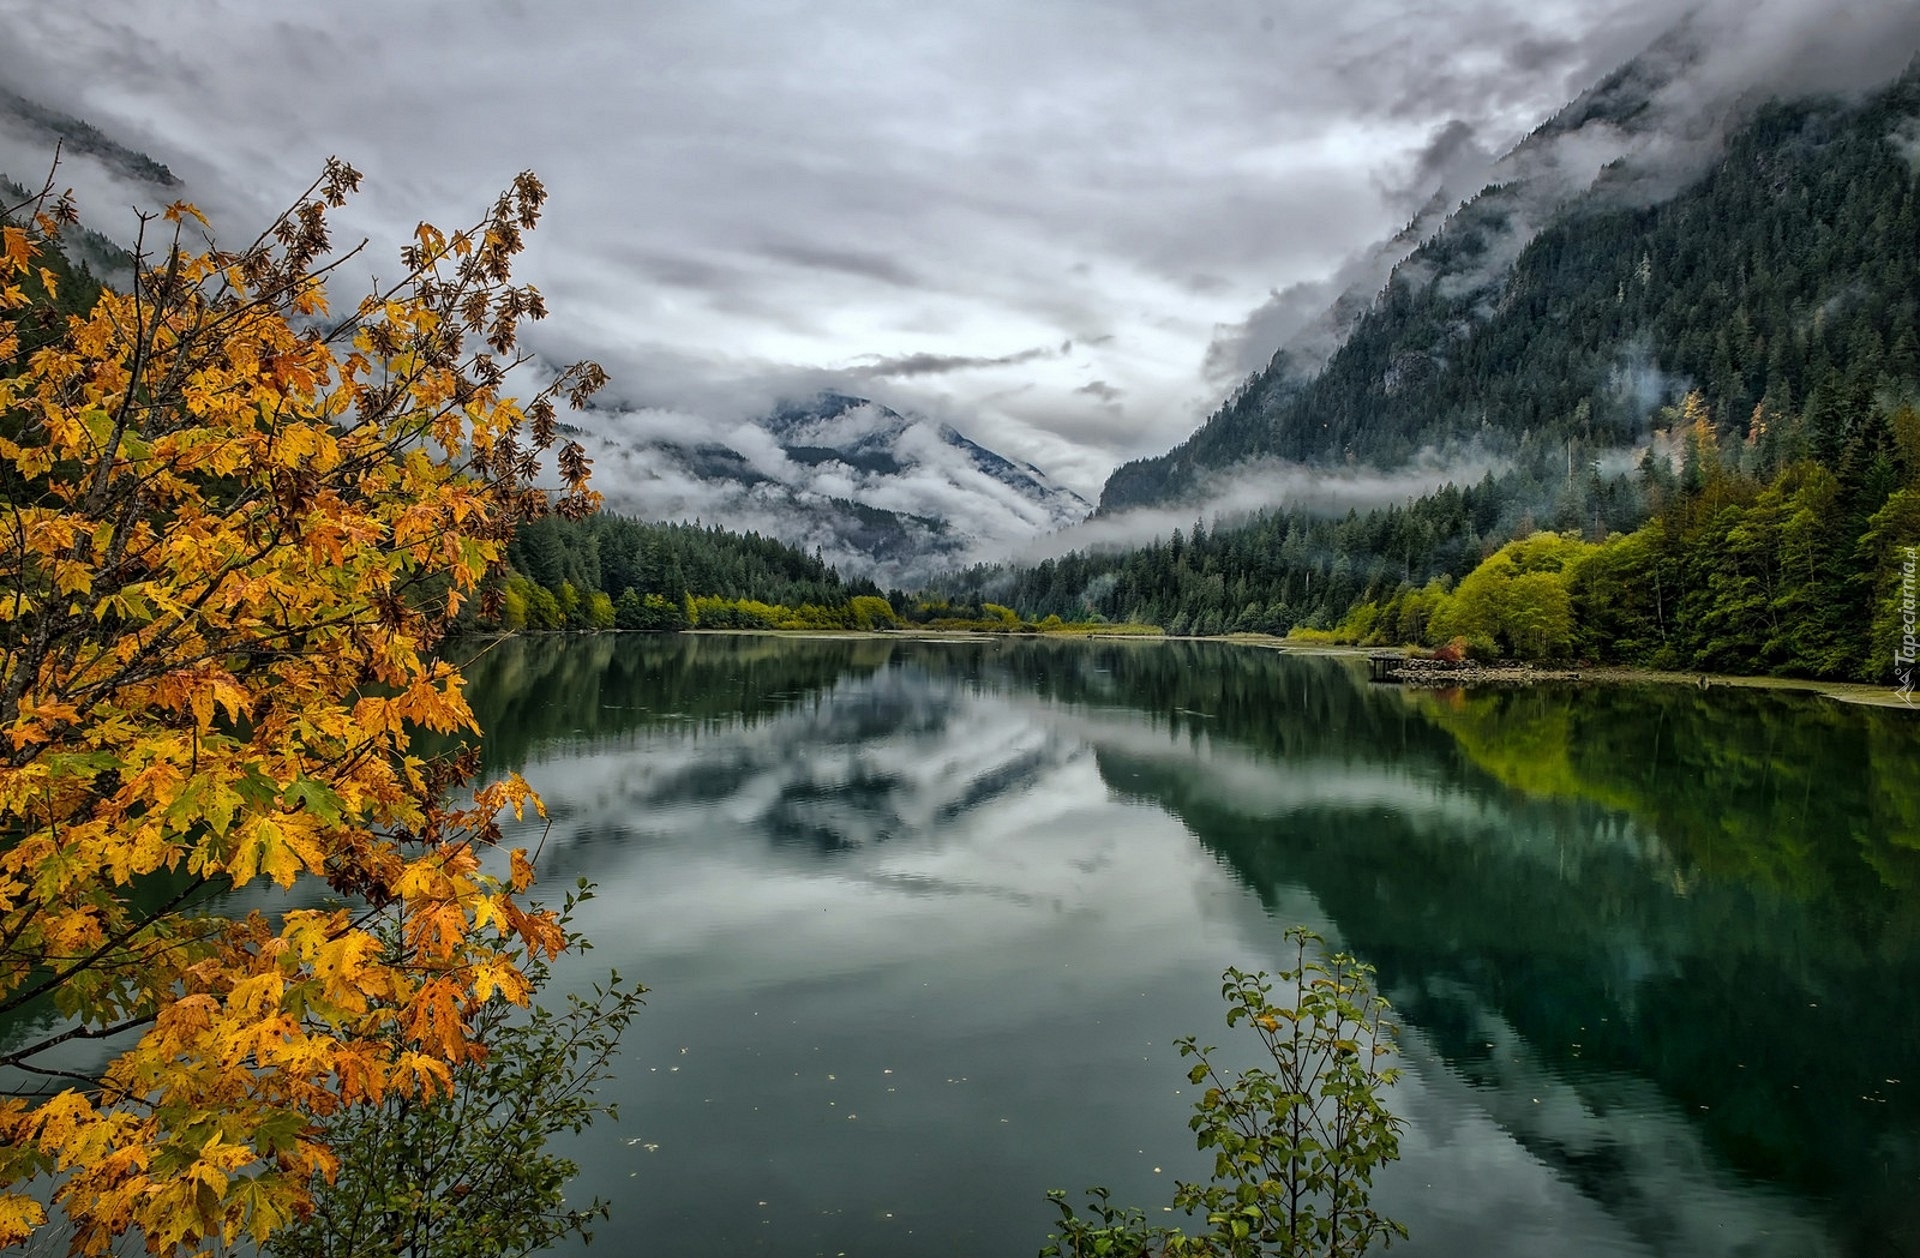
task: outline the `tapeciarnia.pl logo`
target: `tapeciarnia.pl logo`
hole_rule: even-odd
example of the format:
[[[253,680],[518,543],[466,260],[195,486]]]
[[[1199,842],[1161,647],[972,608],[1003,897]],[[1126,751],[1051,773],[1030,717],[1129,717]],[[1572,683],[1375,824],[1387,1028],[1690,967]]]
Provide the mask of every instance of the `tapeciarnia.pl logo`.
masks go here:
[[[1895,654],[1895,673],[1900,685],[1895,693],[1910,706],[1915,706],[1914,677],[1916,658],[1920,656],[1920,630],[1916,629],[1917,615],[1916,601],[1920,591],[1920,583],[1916,577],[1917,557],[1920,547],[1906,546],[1903,551],[1900,615],[1902,635]]]

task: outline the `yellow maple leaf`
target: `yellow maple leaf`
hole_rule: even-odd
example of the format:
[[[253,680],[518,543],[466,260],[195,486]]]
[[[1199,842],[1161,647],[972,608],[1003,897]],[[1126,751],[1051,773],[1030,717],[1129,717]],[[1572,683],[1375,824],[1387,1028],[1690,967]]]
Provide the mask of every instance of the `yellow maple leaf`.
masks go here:
[[[34,247],[26,231],[19,227],[8,225],[0,229],[0,256],[4,257],[10,271],[23,270],[30,265],[35,253]]]
[[[0,1194],[0,1246],[21,1245],[31,1237],[35,1229],[46,1221],[45,1208],[33,1198],[20,1194]]]

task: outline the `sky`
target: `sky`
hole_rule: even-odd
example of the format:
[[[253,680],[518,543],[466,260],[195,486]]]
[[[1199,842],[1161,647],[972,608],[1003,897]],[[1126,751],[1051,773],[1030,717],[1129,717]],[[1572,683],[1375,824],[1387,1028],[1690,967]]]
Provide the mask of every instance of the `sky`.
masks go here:
[[[422,218],[448,227],[470,221],[520,169],[534,169],[550,191],[549,208],[517,275],[540,286],[553,313],[526,340],[559,361],[590,355],[610,368],[615,401],[735,423],[789,397],[832,386],[952,423],[989,448],[1036,464],[1090,499],[1115,464],[1175,445],[1280,343],[1290,307],[1326,291],[1445,185],[1506,148],[1684,14],[1677,0],[1354,0],[1336,5],[1290,0],[972,0],[951,4],[705,0],[348,0],[295,6],[271,0],[0,0],[0,85],[78,116],[171,166],[224,235],[244,242],[336,153],[367,177],[339,232],[373,239],[363,269],[393,274],[398,244]],[[1910,0],[1757,0],[1725,5],[1723,73],[1763,80],[1787,53],[1826,40],[1840,80],[1920,11]],[[59,177],[78,188],[87,221],[111,235],[161,194],[112,183],[76,160]],[[0,167],[25,182],[38,174],[32,137],[0,136]]]

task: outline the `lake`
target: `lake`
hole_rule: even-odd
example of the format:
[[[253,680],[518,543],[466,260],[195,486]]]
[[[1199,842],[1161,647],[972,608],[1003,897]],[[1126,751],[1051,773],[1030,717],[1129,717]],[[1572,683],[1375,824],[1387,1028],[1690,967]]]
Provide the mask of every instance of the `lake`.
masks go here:
[[[680,1255],[1034,1255],[1054,1218],[1044,1190],[1101,1184],[1165,1222],[1175,1180],[1207,1173],[1185,1123],[1194,1097],[1172,1041],[1188,1033],[1250,1062],[1218,995],[1223,967],[1279,968],[1289,925],[1305,924],[1373,965],[1397,1015],[1405,1074],[1389,1102],[1408,1122],[1401,1161],[1379,1176],[1374,1204],[1412,1229],[1404,1255],[1909,1255],[1920,1246],[1920,717],[1780,692],[1645,685],[1436,693],[1368,686],[1363,661],[1191,642],[916,641],[619,635],[495,643],[466,668],[491,771],[522,771],[550,804],[541,885],[599,884],[579,920],[596,945],[560,976],[583,987],[612,967],[653,989],[624,1046],[616,1091],[621,1113],[565,1146],[583,1167],[574,1195],[613,1201],[592,1252]]]

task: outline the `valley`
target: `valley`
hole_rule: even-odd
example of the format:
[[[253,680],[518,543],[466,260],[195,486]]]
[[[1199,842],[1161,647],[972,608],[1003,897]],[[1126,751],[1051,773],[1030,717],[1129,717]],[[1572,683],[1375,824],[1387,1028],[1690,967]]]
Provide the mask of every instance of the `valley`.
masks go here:
[[[102,1],[14,8],[0,51],[0,1139],[0,1249],[92,1255],[447,1258],[582,1253],[1091,1258],[1519,1258],[1893,1258],[1920,1243],[1920,400],[1920,8],[1905,0],[1286,5],[709,3],[275,7]]]

